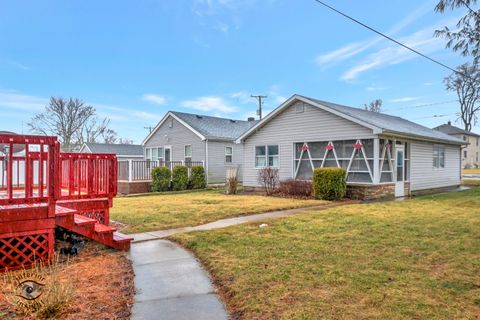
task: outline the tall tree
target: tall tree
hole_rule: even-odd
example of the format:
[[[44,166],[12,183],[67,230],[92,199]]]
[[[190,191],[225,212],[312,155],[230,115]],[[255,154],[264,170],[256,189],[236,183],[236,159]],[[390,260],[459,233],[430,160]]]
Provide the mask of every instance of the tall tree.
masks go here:
[[[364,104],[364,109],[368,111],[377,112],[381,112],[383,102],[381,99],[377,99],[368,104]]]
[[[101,139],[107,143],[113,143],[117,140],[115,131],[108,128],[110,122],[107,118],[101,121],[98,120],[95,109],[91,106],[86,104],[81,100],[72,98],[66,99],[59,97],[51,97],[49,104],[45,108],[45,112],[35,115],[28,125],[31,131],[38,134],[58,136],[62,146],[62,150],[71,151],[78,147],[85,142],[96,142]]]
[[[456,92],[460,108],[460,118],[466,131],[471,131],[472,127],[476,124],[478,117],[478,113],[480,109],[480,71],[479,66],[475,64],[471,65],[467,63],[457,67],[457,72],[454,72],[449,76],[444,79],[444,82],[448,91]]]
[[[480,10],[475,10],[471,7],[477,3],[477,0],[440,0],[436,6],[434,11],[442,13],[448,9],[453,10],[460,8],[467,9],[467,13],[459,20],[456,26],[456,30],[451,30],[446,26],[442,29],[435,31],[434,35],[437,37],[445,37],[448,41],[446,47],[451,49],[456,52],[460,51],[463,56],[473,56],[475,63],[479,62],[480,56]]]

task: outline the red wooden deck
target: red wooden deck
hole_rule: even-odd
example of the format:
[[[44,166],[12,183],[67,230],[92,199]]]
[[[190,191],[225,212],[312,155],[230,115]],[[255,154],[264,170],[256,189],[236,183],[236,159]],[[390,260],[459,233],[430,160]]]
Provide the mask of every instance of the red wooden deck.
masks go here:
[[[47,137],[20,135],[0,135],[0,270],[17,268],[30,265],[37,259],[48,260],[52,258],[54,250],[54,227],[60,226],[72,231],[120,250],[128,250],[131,239],[115,231],[109,224],[109,210],[112,206],[112,200],[117,194],[117,161],[115,155],[103,154],[87,154],[61,153],[56,137]]]

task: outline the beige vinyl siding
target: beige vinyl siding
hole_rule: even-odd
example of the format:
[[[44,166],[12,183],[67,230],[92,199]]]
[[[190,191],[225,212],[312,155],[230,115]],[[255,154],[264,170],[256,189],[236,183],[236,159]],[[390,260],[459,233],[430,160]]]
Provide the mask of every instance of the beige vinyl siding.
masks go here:
[[[411,191],[460,185],[460,146],[444,145],[445,149],[445,168],[433,168],[433,149],[434,143],[412,141],[410,151],[411,151],[410,162],[411,173],[410,175]]]
[[[243,159],[243,145],[230,142],[208,141],[208,181],[210,184],[223,183],[225,182],[227,168],[231,166],[238,167],[239,169],[239,176],[241,181],[242,174],[241,170]],[[225,149],[226,145],[233,148],[233,161],[230,165],[225,162]]]
[[[375,137],[371,129],[359,125],[355,123],[305,103],[304,113],[296,113],[296,104],[301,102],[297,102],[286,109],[253,134],[245,141],[244,150],[243,183],[247,186],[258,186],[257,178],[258,170],[254,167],[255,155],[255,146],[260,145],[275,144],[279,145],[279,172],[280,180],[284,180],[293,178],[293,159],[294,143],[299,142],[356,139],[366,139]]]
[[[184,160],[184,145],[192,145],[192,161],[205,161],[205,142],[201,140],[201,138],[174,118],[170,116],[163,122],[162,125],[146,143],[144,147],[159,147],[172,146],[172,161],[180,161]],[[173,128],[169,127],[171,118],[173,121]]]

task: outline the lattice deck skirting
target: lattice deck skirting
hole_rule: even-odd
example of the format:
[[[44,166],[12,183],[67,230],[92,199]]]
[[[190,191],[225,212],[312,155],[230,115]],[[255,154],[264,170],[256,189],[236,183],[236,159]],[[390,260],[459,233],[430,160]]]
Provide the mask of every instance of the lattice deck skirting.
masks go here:
[[[14,235],[0,235],[0,271],[16,269],[32,265],[34,262],[39,260],[48,261],[53,256],[54,236],[54,229],[48,229],[44,230],[39,230],[15,233]]]
[[[97,220],[100,223],[104,225],[109,225],[109,210],[107,209],[102,209],[96,210],[93,209],[89,210],[85,210],[79,211],[79,215],[80,214],[89,218]]]

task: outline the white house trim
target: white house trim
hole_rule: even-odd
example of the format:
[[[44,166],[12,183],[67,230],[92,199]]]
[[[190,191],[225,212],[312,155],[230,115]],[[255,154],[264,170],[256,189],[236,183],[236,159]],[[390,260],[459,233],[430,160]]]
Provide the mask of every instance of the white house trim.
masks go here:
[[[86,143],[84,143],[81,148],[80,147],[79,153],[83,153],[84,150],[87,149],[89,153],[93,153],[90,149]]]
[[[189,125],[184,121],[171,112],[169,111],[160,121],[144,140],[143,139],[142,145],[145,146],[146,142],[158,131],[161,126],[168,118],[170,116],[176,120],[195,134],[203,140],[206,140],[206,137],[196,130]]]

